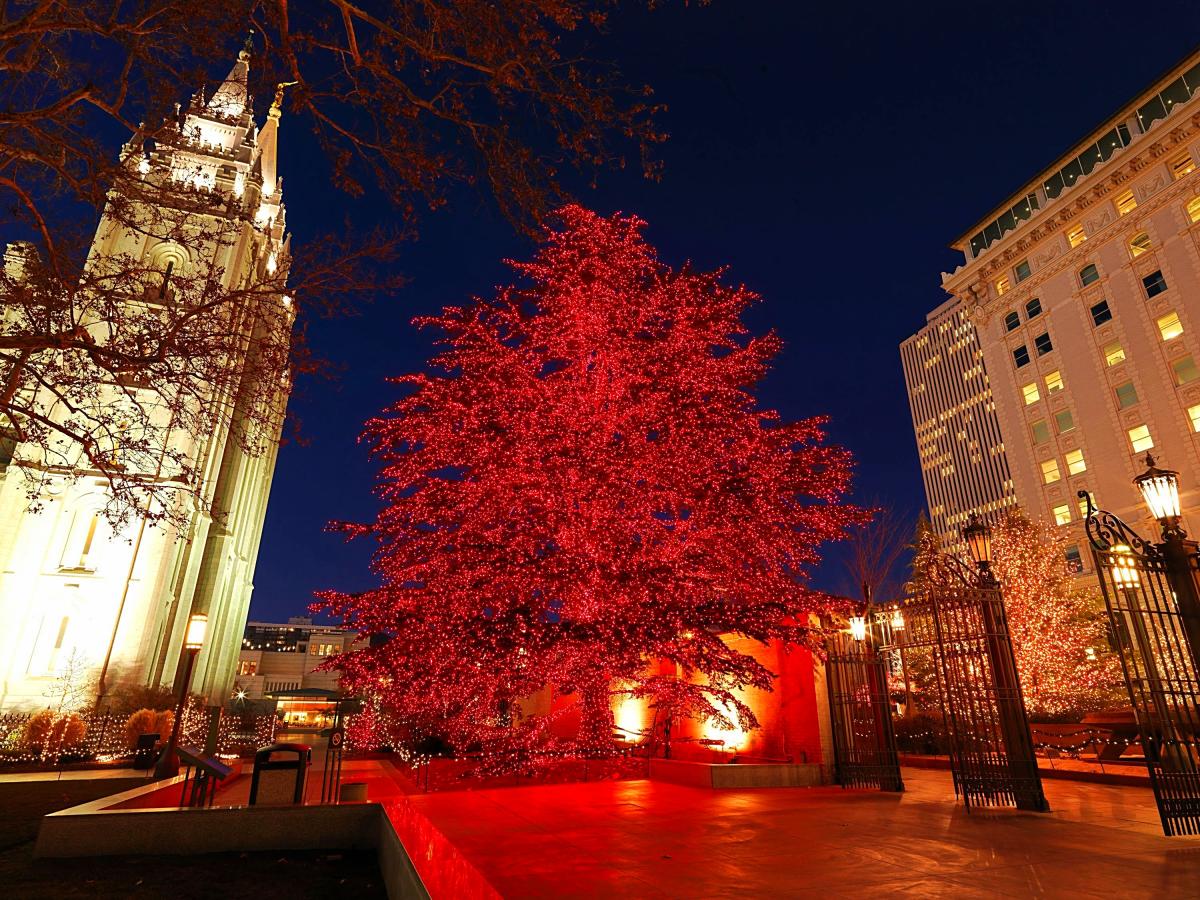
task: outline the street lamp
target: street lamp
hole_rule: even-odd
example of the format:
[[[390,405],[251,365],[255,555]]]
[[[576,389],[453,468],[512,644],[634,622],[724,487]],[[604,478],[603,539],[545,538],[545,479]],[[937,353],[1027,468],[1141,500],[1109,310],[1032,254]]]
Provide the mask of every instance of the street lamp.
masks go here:
[[[901,608],[898,606],[893,609],[890,622],[890,626],[893,631],[902,631],[905,627],[905,622]]]
[[[982,572],[986,572],[989,568],[992,561],[992,535],[990,527],[976,515],[972,513],[967,524],[962,530],[961,534],[966,543],[971,557]]]
[[[866,637],[867,627],[866,615],[855,615],[849,617],[849,623],[851,636],[856,641],[864,641]]]
[[[1147,471],[1133,479],[1152,515],[1158,520],[1163,529],[1165,536],[1177,530],[1182,537],[1183,532],[1179,525],[1181,510],[1177,472],[1158,468],[1152,455],[1148,452],[1145,459]]]
[[[155,778],[160,779],[172,777],[178,774],[179,766],[177,751],[178,742],[195,660],[203,644],[207,628],[207,614],[197,613],[190,617],[184,636],[185,664],[170,739],[155,768]]]

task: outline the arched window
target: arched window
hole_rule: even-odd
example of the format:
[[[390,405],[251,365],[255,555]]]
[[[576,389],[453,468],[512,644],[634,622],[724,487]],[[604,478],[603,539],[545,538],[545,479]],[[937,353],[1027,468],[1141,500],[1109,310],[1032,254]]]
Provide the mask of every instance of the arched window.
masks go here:
[[[189,258],[186,250],[177,244],[163,243],[154,247],[149,254],[146,293],[149,298],[166,302],[174,297],[173,280],[187,274],[189,269]]]
[[[1079,271],[1078,275],[1081,285],[1085,287],[1099,280],[1099,275],[1098,270],[1095,264],[1088,264]]]
[[[1130,240],[1129,245],[1131,256],[1136,257],[1150,249],[1151,245],[1151,241],[1148,233],[1143,232],[1136,235]]]

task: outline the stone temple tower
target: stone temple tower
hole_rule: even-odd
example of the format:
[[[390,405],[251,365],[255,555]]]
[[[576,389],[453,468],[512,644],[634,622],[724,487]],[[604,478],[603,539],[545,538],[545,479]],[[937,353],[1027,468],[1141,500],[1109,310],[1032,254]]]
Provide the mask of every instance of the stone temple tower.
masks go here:
[[[193,491],[181,493],[177,515],[153,524],[136,515],[114,532],[103,513],[109,484],[76,461],[56,480],[51,464],[23,443],[0,448],[0,709],[45,707],[66,665],[83,671],[93,694],[104,698],[123,685],[172,685],[176,678],[187,621],[195,612],[208,615],[207,635],[190,687],[216,705],[225,701],[230,693],[253,586],[254,572],[290,383],[286,376],[269,381],[237,373],[224,386],[223,413],[187,430],[173,425],[186,399],[156,404],[175,409],[163,433],[186,461]],[[251,56],[247,45],[218,89],[207,99],[201,89],[153,144],[136,136],[123,150],[122,161],[134,189],[113,188],[86,261],[89,273],[137,260],[153,275],[155,302],[172,303],[172,278],[254,296],[235,315],[243,358],[231,362],[238,373],[251,371],[256,336],[269,335],[286,348],[293,320],[292,300],[281,289],[290,261],[277,159],[282,86],[261,128],[256,124],[247,85]],[[21,477],[22,463],[49,471],[31,512],[28,480]],[[22,248],[10,246],[4,261],[9,274],[22,265]],[[134,227],[141,203],[144,221],[164,223],[164,227]],[[160,468],[134,474],[170,479]]]

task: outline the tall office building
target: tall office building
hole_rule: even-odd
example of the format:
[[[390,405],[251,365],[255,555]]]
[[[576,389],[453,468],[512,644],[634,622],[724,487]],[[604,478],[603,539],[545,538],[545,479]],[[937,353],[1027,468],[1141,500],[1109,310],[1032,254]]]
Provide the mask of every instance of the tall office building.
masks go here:
[[[1200,497],[1200,189],[1200,51],[1175,67],[981,220],[951,245],[964,254],[965,263],[943,278],[943,286],[977,330],[1015,498],[1030,515],[1054,522],[1070,532],[1067,555],[1081,570],[1090,569],[1078,491],[1090,491],[1099,505],[1153,531],[1131,479],[1145,469],[1147,450],[1164,466],[1180,471],[1185,508],[1195,509]],[[953,497],[952,518],[975,507],[967,482],[978,475],[969,469],[946,476],[963,482],[929,497],[931,507]],[[909,377],[910,395],[921,385]],[[937,399],[952,405],[953,395]]]
[[[185,522],[162,522],[150,529],[140,517],[114,532],[103,513],[109,498],[107,482],[81,460],[75,466],[46,458],[36,443],[0,444],[0,708],[45,706],[57,676],[70,669],[107,686],[172,684],[190,615],[202,613],[208,616],[208,636],[197,660],[192,689],[219,704],[228,697],[237,669],[288,389],[286,381],[263,388],[243,365],[224,415],[203,433],[181,429],[170,430],[169,447],[190,461],[203,503],[192,506]],[[276,168],[280,97],[258,128],[247,90],[250,55],[244,50],[221,86],[208,98],[198,93],[169,140],[160,140],[153,149],[128,144],[121,158],[149,184],[166,188],[148,192],[163,205],[149,206],[139,193],[124,197],[114,190],[97,230],[87,263],[94,272],[135,259],[163,275],[155,302],[172,302],[168,279],[193,272],[219,282],[222,289],[263,287],[265,301],[237,319],[247,348],[268,329],[291,329],[291,301],[273,288],[290,265],[281,184]],[[157,230],[173,235],[186,228],[204,236],[184,245],[125,223],[130,220],[168,223]],[[22,466],[49,473],[33,512]],[[171,406],[135,384],[138,402],[153,410]],[[247,412],[259,400],[270,406],[269,421],[254,420]],[[266,451],[253,454],[243,438],[252,428]],[[6,253],[5,265],[19,268],[23,253],[18,246]],[[115,404],[128,396],[113,390],[102,399]],[[131,471],[131,477],[158,477],[159,473]],[[133,296],[129,304],[147,303],[146,298]]]
[[[953,297],[928,315],[926,327],[901,344],[901,355],[928,504],[931,524],[946,546],[954,543],[970,513],[991,514],[1017,503],[977,332],[964,306]]]

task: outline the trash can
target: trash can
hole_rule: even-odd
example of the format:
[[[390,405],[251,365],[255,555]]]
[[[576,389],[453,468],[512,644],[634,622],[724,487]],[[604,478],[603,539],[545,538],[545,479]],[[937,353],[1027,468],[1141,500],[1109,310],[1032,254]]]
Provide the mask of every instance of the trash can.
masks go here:
[[[156,748],[160,738],[160,733],[143,733],[137,737],[134,753],[133,766],[134,770],[148,770],[154,767],[157,754]]]
[[[311,763],[311,749],[308,745],[293,743],[279,743],[264,747],[256,751],[249,800],[250,805],[262,804],[271,805],[303,804],[307,768]]]

